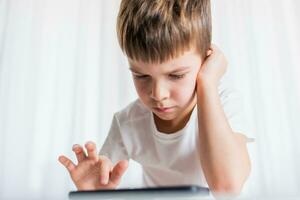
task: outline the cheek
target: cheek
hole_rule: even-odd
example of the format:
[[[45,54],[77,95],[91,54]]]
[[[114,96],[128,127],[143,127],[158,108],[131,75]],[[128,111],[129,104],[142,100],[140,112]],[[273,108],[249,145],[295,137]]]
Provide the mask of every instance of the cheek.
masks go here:
[[[194,78],[190,78],[176,85],[176,87],[173,87],[172,93],[172,97],[178,101],[183,102],[189,101],[194,95],[195,92],[196,82]]]
[[[142,99],[143,99],[147,98],[148,92],[148,87],[147,85],[137,81],[134,81],[134,83],[138,96]]]

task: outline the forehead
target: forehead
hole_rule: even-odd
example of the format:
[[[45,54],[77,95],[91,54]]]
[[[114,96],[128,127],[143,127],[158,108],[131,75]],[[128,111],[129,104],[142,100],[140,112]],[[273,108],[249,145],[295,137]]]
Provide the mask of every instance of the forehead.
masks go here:
[[[171,71],[182,68],[186,68],[200,65],[201,63],[201,56],[194,50],[188,50],[190,51],[186,51],[181,55],[175,58],[174,58],[162,63],[149,63],[141,61],[131,60],[133,59],[128,58],[129,65],[131,70],[134,71],[140,72],[157,71],[162,71],[164,72]]]

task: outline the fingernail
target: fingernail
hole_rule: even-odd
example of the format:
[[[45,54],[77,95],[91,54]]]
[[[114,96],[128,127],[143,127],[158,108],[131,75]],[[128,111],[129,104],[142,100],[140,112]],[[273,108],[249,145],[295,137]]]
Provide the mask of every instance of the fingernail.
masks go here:
[[[90,141],[89,140],[86,144],[86,146],[92,147],[94,144],[94,142]]]
[[[59,156],[58,160],[62,162],[64,162],[66,160],[63,156]]]

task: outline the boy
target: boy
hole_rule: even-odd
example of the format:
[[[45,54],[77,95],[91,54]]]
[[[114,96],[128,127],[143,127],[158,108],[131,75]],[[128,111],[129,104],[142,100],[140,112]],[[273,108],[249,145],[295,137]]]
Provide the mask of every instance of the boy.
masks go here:
[[[68,170],[74,183],[78,190],[113,189],[119,185],[121,178],[128,166],[128,160],[132,159],[140,163],[143,169],[143,178],[147,186],[152,186],[196,184],[202,186],[208,186],[213,192],[239,194],[250,172],[250,162],[246,145],[246,138],[240,125],[238,102],[232,92],[227,90],[222,83],[221,79],[226,70],[227,63],[225,57],[217,47],[211,44],[211,21],[210,0],[122,0],[119,12],[117,26],[118,38],[120,45],[128,60],[139,99],[129,105],[124,109],[114,115],[111,128],[99,155],[93,142],[86,143],[87,155],[81,145],[74,145],[73,149],[78,161],[77,165],[64,156],[60,156],[59,160]]]

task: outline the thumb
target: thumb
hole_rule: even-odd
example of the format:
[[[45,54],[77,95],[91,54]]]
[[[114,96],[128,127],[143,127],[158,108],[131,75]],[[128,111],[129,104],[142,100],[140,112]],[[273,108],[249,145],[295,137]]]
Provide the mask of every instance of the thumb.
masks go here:
[[[125,171],[127,170],[128,166],[128,160],[122,160],[118,162],[114,167],[111,173],[110,181],[115,184],[119,184],[120,181]]]

